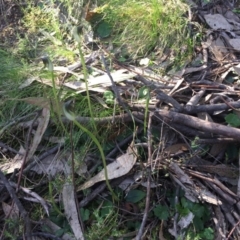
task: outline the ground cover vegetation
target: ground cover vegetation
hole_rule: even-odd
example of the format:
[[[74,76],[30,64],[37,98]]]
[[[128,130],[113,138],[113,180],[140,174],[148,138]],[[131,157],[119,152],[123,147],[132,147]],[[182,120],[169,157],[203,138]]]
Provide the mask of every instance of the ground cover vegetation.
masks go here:
[[[238,239],[239,235],[239,143],[240,139],[239,100],[239,3],[227,1],[203,1],[158,0],[138,1],[106,0],[93,1],[77,0],[23,1],[6,0],[0,2],[0,138],[0,196],[1,202],[0,239],[196,239]]]

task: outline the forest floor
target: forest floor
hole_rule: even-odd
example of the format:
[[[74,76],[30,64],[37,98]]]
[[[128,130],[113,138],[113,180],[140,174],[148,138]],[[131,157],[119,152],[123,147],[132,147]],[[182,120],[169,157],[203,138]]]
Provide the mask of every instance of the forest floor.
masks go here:
[[[227,1],[166,1],[160,0],[135,2],[130,0],[123,4],[121,0],[99,1],[38,1],[21,3],[12,0],[0,1],[0,194],[0,239],[145,239],[240,239],[240,179],[239,175],[240,155],[240,77],[240,4]]]

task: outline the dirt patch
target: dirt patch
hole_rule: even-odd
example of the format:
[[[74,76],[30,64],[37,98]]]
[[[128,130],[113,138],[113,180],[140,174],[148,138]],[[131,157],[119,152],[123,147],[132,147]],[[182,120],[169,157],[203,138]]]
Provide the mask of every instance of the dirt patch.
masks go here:
[[[23,31],[24,29],[21,22],[21,18],[23,17],[23,12],[21,8],[25,6],[24,5],[20,5],[12,2],[13,1],[3,1],[5,2],[0,4],[1,13],[0,18],[0,43],[2,47],[14,47],[16,44],[18,36],[19,37],[24,36]]]

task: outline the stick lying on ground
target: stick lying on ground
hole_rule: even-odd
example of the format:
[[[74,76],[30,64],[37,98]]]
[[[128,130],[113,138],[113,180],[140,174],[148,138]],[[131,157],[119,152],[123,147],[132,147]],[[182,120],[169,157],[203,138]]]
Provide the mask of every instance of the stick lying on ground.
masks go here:
[[[155,116],[158,116],[162,118],[169,124],[172,122],[175,123],[179,123],[183,125],[189,126],[196,129],[206,132],[211,132],[212,134],[216,134],[236,139],[236,140],[240,141],[240,129],[215,123],[202,120],[196,117],[186,115],[179,113],[169,111],[161,110],[157,112],[155,112]]]

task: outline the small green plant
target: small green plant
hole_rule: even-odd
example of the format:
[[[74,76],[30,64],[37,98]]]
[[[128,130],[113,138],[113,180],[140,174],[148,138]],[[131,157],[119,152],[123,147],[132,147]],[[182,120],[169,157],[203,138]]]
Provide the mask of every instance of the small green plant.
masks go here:
[[[65,214],[60,214],[53,209],[50,213],[50,215],[49,219],[58,226],[61,228],[55,232],[55,234],[57,237],[61,237],[64,233],[71,233],[71,228],[67,220],[64,215]],[[42,227],[44,231],[48,231],[47,226],[45,226],[43,225]]]
[[[69,30],[65,23],[61,19],[59,16],[60,12],[60,8],[64,8],[70,11],[70,8],[67,1],[60,0],[57,8],[53,1],[49,1],[48,3],[44,4],[40,2],[35,6],[32,6],[32,1],[27,1],[27,6],[22,9],[24,15],[21,20],[23,25],[27,30],[24,34],[24,38],[19,37],[18,42],[18,48],[14,50],[23,57],[30,59],[34,59],[39,57],[47,52],[50,57],[57,58],[64,58],[70,61],[73,61],[75,56],[74,52],[67,47],[67,43],[69,38],[68,34]]]
[[[203,156],[209,151],[209,146],[205,145],[207,146],[202,146],[197,142],[199,139],[199,137],[195,137],[193,141],[191,141],[191,148],[195,155],[197,153],[198,155]]]
[[[185,234],[185,239],[191,239],[198,240],[202,239],[213,240],[214,238],[214,234],[213,229],[207,226],[208,222],[210,219],[210,212],[207,206],[203,204],[195,203],[188,200],[184,197],[182,191],[180,194],[180,200],[178,204],[175,204],[174,196],[171,192],[167,193],[169,202],[170,202],[170,207],[164,204],[160,204],[156,205],[153,209],[153,213],[157,218],[161,220],[168,221],[172,217],[178,212],[179,216],[179,220],[184,217],[192,213],[194,217],[191,224],[187,228],[182,230]]]
[[[239,14],[240,13],[240,9],[239,8],[235,8],[234,7],[233,12]]]
[[[233,127],[240,127],[240,119],[238,115],[234,113],[232,113],[228,114],[225,118],[226,122],[232,126]]]
[[[112,91],[105,91],[103,95],[104,98],[106,103],[109,104],[114,104],[114,93],[113,95]]]
[[[180,215],[180,217],[183,217],[192,212],[194,216],[192,224],[188,227],[187,232],[187,236],[191,237],[186,239],[204,239],[213,240],[214,238],[213,229],[208,227],[207,229],[206,225],[210,218],[210,212],[207,206],[202,204],[196,203],[194,203],[188,200],[184,197],[181,197],[180,202],[176,207],[178,212]]]
[[[100,207],[94,210],[92,216],[91,214],[91,219],[92,223],[91,223],[90,227],[87,228],[86,235],[86,239],[92,240],[99,239],[109,239],[109,237],[116,237],[121,236],[121,235],[123,231],[118,229],[118,212],[110,201],[104,201],[100,206]],[[84,213],[85,214],[86,213],[86,209],[85,208]],[[84,217],[84,215],[81,216]]]
[[[1,74],[0,83],[1,88],[0,119],[0,127],[6,126],[4,124],[9,123],[12,119],[16,119],[21,116],[25,115],[31,111],[32,107],[23,102],[16,101],[18,99],[23,98],[27,96],[30,92],[37,95],[37,91],[41,90],[41,87],[37,90],[30,87],[26,90],[24,89],[20,89],[21,83],[28,77],[29,68],[25,62],[20,60],[11,53],[7,51],[0,49],[0,76]]]
[[[5,229],[3,233],[3,234],[5,238],[3,239],[9,239],[13,240],[16,239],[16,236],[21,235],[23,233],[24,229],[24,224],[20,219],[16,219],[12,218],[13,219],[8,218],[10,219],[5,219]]]
[[[206,228],[198,233],[192,231],[188,231],[185,237],[186,240],[213,240],[214,238],[214,230],[212,228],[208,227],[209,228]]]
[[[154,215],[160,219],[161,220],[167,220],[169,217],[169,212],[168,207],[160,204],[156,206],[155,206],[154,210],[153,208]]]

